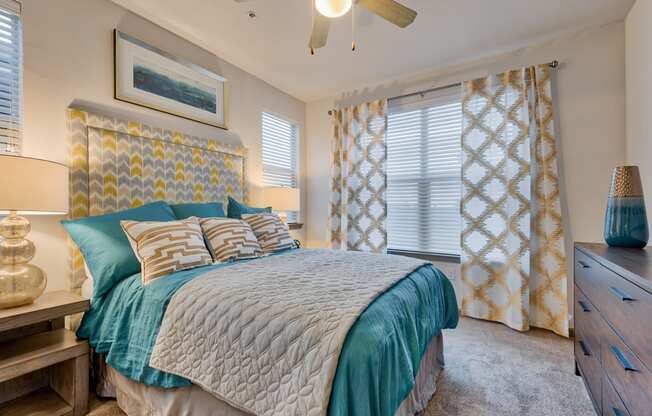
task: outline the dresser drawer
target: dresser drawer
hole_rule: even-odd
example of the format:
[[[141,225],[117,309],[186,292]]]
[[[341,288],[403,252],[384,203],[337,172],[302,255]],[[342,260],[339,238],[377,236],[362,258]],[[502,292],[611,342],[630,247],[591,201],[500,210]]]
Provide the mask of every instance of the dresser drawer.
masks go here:
[[[600,342],[602,333],[605,329],[606,324],[601,317],[599,312],[587,297],[576,285],[574,291],[574,296],[575,302],[574,307],[575,331],[582,333],[584,343],[588,344],[588,349],[595,355],[598,362],[601,362],[600,354],[601,354]]]
[[[652,331],[652,295],[615,273],[603,266],[580,251],[576,250],[576,283],[593,305],[599,309],[603,316],[620,335],[634,352],[647,366],[652,368],[652,342],[650,342]]]
[[[596,408],[600,409],[602,404],[601,394],[602,396],[602,368],[597,356],[589,345],[580,328],[575,328],[574,350],[574,354],[582,376],[584,379]]]
[[[602,338],[601,347],[602,364],[605,372],[626,407],[633,416],[652,414],[652,374],[633,353],[613,331],[605,331]]]
[[[605,373],[603,374],[602,387],[602,406],[603,416],[630,416],[630,414],[609,380]]]
[[[603,289],[600,283],[600,279],[599,275],[604,268],[597,262],[582,252],[582,251],[575,249],[575,268],[574,273],[575,283],[588,298],[600,309],[599,301]]]

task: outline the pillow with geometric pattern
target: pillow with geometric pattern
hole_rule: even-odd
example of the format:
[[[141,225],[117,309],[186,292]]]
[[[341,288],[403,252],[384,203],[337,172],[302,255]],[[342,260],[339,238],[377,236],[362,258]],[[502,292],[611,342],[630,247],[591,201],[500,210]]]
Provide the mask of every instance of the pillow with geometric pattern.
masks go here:
[[[212,264],[212,258],[206,247],[201,229],[197,218],[193,217],[184,220],[163,222],[145,221],[141,222],[135,221],[120,221],[121,226],[128,238],[134,252],[141,264],[141,277],[144,285],[160,277],[179,271]]]
[[[248,223],[251,227],[262,249],[265,254],[293,248],[295,243],[290,235],[287,225],[275,214],[271,213],[260,213],[258,214],[243,214],[242,219]]]
[[[215,262],[225,262],[231,258],[240,259],[246,259],[258,257],[263,254],[261,248],[250,226],[242,220],[226,218],[200,218],[199,221],[210,251]]]

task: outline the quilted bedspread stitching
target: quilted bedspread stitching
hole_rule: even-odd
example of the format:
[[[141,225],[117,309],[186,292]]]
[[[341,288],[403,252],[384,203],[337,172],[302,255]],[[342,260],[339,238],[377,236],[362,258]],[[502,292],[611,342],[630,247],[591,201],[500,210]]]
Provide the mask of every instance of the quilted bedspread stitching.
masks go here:
[[[210,271],[182,287],[171,300],[164,317],[150,360],[150,367],[185,377],[217,397],[238,408],[257,415],[325,415],[339,357],[348,331],[358,317],[374,299],[425,263],[420,260],[404,257],[319,249],[315,250],[300,250]]]

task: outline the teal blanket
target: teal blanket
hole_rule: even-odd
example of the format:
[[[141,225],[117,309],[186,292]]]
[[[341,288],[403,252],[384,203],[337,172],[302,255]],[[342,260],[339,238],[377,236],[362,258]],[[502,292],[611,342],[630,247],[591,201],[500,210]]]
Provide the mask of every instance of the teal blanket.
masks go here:
[[[375,300],[360,316],[349,332],[340,357],[330,399],[329,416],[350,416],[393,415],[413,387],[420,362],[431,339],[445,328],[455,328],[458,320],[458,311],[454,291],[448,279],[431,265],[425,265],[407,276],[387,292]],[[150,356],[167,306],[172,296],[187,282],[214,268],[230,266],[221,264],[176,273],[156,280],[146,286],[141,286],[140,273],[123,280],[104,296],[93,300],[91,310],[85,314],[78,332],[78,337],[87,339],[96,352],[105,353],[107,362],[125,376],[142,383],[165,388],[187,386],[191,383],[184,378],[159,371],[148,366]]]

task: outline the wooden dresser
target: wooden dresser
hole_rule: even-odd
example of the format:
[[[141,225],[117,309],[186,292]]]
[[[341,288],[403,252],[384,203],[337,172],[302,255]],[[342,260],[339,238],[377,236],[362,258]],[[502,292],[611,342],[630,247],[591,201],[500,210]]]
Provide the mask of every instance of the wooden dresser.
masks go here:
[[[574,351],[577,371],[583,378],[598,414],[612,416],[652,416],[652,249],[634,249],[612,248],[602,244],[576,243],[574,253],[574,270],[575,278],[574,301],[575,337]]]

